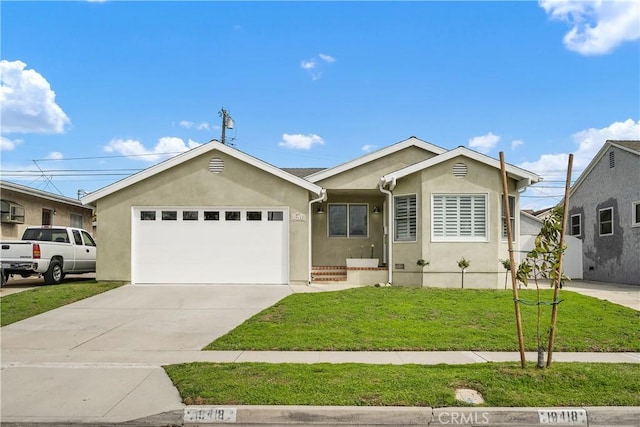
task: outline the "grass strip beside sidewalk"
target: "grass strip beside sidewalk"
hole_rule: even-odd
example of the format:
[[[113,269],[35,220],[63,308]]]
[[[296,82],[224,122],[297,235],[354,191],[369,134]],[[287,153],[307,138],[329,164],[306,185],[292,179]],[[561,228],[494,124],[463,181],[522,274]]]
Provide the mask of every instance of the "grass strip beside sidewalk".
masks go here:
[[[293,294],[251,318],[235,329],[207,346],[205,350],[376,351],[515,351],[518,347],[512,295],[510,290],[445,289],[394,287],[386,288],[366,287],[334,292],[301,294]],[[640,351],[640,312],[606,301],[563,290],[559,296],[564,301],[560,304],[554,351],[603,352],[619,352]],[[536,322],[537,306],[522,304],[521,309],[526,350],[536,352]],[[545,337],[551,315],[551,305],[543,305],[542,332]],[[520,290],[520,299],[535,302],[535,290]],[[552,300],[552,291],[547,288],[541,292],[543,301]]]
[[[4,326],[60,307],[110,290],[123,285],[123,282],[102,282],[90,281],[88,282],[77,282],[66,284],[44,286],[5,296],[0,299],[0,326]]]
[[[378,365],[352,364],[279,364],[257,363],[224,364],[210,363],[189,363],[165,366],[166,371],[178,389],[185,404],[192,405],[309,405],[332,406],[429,406],[434,407],[471,406],[455,399],[455,388],[470,388],[481,392],[486,402],[483,406],[496,407],[573,406],[640,406],[640,373],[636,364],[572,363],[555,363],[551,369],[537,370],[531,362],[526,370],[514,363],[493,363],[462,365]]]

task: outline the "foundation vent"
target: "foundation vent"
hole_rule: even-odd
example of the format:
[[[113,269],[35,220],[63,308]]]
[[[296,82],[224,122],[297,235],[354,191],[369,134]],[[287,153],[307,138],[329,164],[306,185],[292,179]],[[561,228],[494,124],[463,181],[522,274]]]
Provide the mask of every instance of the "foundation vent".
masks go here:
[[[223,171],[224,167],[224,163],[222,159],[216,158],[212,158],[209,162],[209,171],[215,173],[220,173]]]
[[[456,163],[453,167],[453,175],[459,178],[464,178],[467,174],[467,168],[466,164],[459,162],[460,163]]]

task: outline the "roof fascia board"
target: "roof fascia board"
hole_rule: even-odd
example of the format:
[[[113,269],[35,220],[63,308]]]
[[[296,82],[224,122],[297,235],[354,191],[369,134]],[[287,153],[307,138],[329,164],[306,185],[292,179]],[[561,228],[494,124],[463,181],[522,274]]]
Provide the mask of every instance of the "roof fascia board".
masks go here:
[[[34,197],[37,197],[57,202],[71,205],[85,209],[90,209],[82,204],[80,201],[64,196],[58,196],[58,195],[29,187],[5,181],[1,181],[0,188],[6,190],[13,191],[17,192]]]
[[[408,139],[376,151],[347,162],[332,168],[327,169],[305,177],[309,181],[315,183],[357,167],[370,162],[384,157],[412,146],[420,148],[438,155],[447,152],[442,148],[421,140],[415,137],[410,137]]]
[[[501,170],[500,162],[497,160],[461,146],[437,156],[388,174],[382,177],[383,182],[388,183],[394,178],[399,179],[424,169],[451,159],[458,156],[463,156],[477,161]],[[540,182],[542,178],[536,174],[509,164],[505,164],[505,169],[508,175],[519,182],[518,187],[524,188],[532,183]]]
[[[320,194],[322,188],[316,185],[276,167],[214,140],[210,142],[173,157],[162,162],[96,191],[88,194],[80,200],[84,204],[91,204],[97,200],[164,171],[202,155],[216,150],[270,173],[316,194]]]

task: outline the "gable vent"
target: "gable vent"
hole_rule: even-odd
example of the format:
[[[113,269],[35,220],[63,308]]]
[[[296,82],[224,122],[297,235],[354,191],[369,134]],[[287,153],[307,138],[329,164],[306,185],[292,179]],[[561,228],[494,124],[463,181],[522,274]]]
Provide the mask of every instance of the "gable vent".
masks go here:
[[[462,163],[456,163],[453,167],[453,175],[459,178],[462,178],[466,176],[467,172],[467,168],[466,164]]]
[[[223,171],[224,167],[224,163],[222,159],[216,158],[212,158],[209,162],[209,171],[215,173],[220,173]]]
[[[613,151],[609,152],[609,164],[610,168],[614,168],[615,166],[615,153],[616,152]]]

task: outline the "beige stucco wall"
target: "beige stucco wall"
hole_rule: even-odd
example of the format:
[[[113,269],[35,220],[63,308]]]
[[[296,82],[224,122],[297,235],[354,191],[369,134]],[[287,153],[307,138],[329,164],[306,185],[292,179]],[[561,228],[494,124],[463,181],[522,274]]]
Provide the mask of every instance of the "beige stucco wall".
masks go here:
[[[83,228],[92,234],[92,210],[90,207],[74,206],[74,205],[47,199],[18,192],[3,188],[0,197],[4,200],[10,201],[18,204],[24,207],[25,211],[25,221],[23,224],[5,223],[1,223],[1,239],[20,239],[25,229],[30,226],[42,226],[42,210],[47,209],[56,212],[51,217],[51,225],[65,227],[71,226],[71,213],[83,216]]]
[[[461,273],[456,262],[463,257],[471,262],[465,274],[465,288],[504,288],[504,269],[498,260],[508,258],[508,245],[501,235],[501,204],[502,184],[500,170],[465,157],[458,157],[431,167],[400,180],[393,191],[394,195],[417,193],[418,215],[418,241],[414,243],[398,242],[393,245],[394,283],[420,287],[420,268],[415,263],[421,258],[429,261],[430,265],[424,268],[424,286],[441,287],[461,287]],[[488,238],[486,242],[436,242],[431,239],[431,198],[433,193],[475,193],[488,195]],[[452,175],[452,165],[459,162],[466,163],[469,172],[463,179]],[[510,195],[516,195],[516,212],[518,207],[518,201],[514,180],[508,179]],[[518,236],[518,215],[516,215],[516,229],[513,233]],[[404,264],[404,271],[394,267],[398,264]],[[517,237],[513,248],[517,247]]]
[[[131,209],[135,206],[222,206],[255,207],[262,206],[289,207],[289,215],[304,214],[306,221],[289,221],[290,284],[306,284],[308,279],[308,211],[309,191],[221,152],[213,151],[205,154],[118,191],[97,201],[97,221],[101,236],[97,259],[97,280],[131,281]],[[216,157],[224,160],[224,170],[218,174],[208,171],[209,159]]]
[[[378,191],[378,194],[362,195],[355,193],[329,195],[328,199],[323,205],[325,213],[321,214],[316,213],[317,203],[314,207],[312,216],[313,226],[313,248],[312,252],[313,260],[313,265],[322,266],[345,266],[347,257],[360,258],[369,258],[371,254],[371,245],[373,244],[374,257],[383,260],[383,213],[373,213],[374,206],[382,210],[384,199],[384,195]],[[332,203],[347,203],[368,204],[368,237],[328,237],[328,230],[328,206]]]
[[[347,257],[361,258],[361,254],[368,258],[371,253],[371,244],[374,244],[374,258],[379,258],[382,264],[384,257],[384,215],[382,211],[385,206],[386,195],[379,191],[378,184],[381,177],[386,174],[403,168],[434,156],[434,154],[417,147],[412,146],[316,183],[327,190],[328,199],[323,205],[326,214],[315,214],[317,205],[314,206],[313,225],[313,265],[320,265],[341,266],[345,265]],[[332,203],[365,203],[369,205],[369,237],[328,237],[328,205]],[[378,208],[379,213],[373,213],[374,208]]]
[[[357,167],[316,183],[331,192],[332,190],[371,189],[376,190],[378,185],[379,179],[386,174],[393,172],[427,159],[432,158],[434,154],[417,147],[413,146],[407,148]]]

